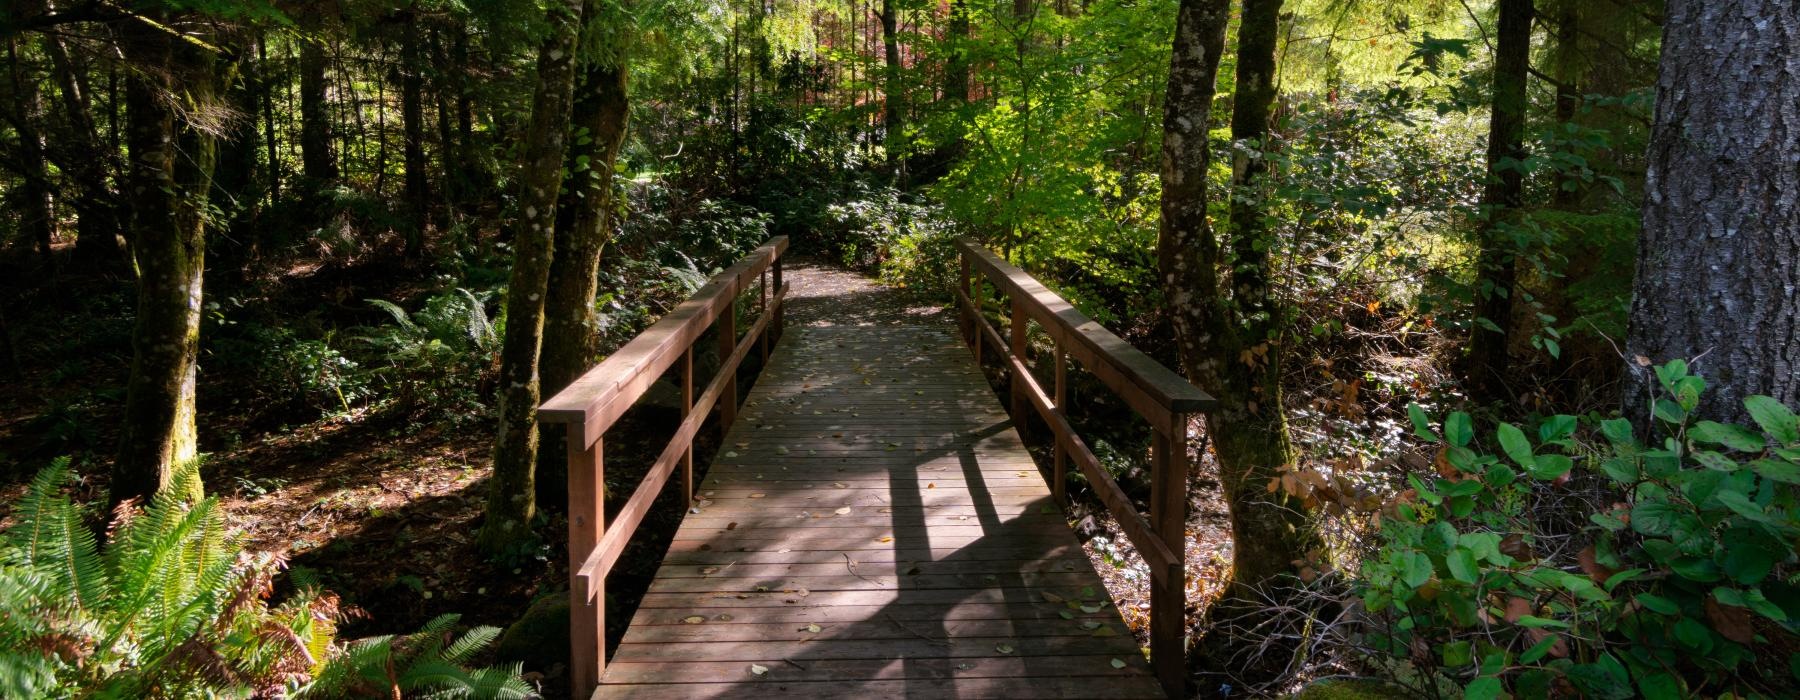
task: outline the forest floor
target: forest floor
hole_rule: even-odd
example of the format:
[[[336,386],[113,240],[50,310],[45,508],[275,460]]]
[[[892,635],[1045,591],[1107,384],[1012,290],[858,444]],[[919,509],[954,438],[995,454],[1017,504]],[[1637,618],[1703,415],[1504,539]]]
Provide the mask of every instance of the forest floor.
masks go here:
[[[536,600],[560,598],[568,569],[562,553],[563,523],[553,513],[540,523],[540,540],[500,562],[484,559],[473,550],[489,473],[492,432],[484,423],[423,422],[363,408],[316,420],[286,420],[240,400],[243,377],[202,376],[201,429],[208,491],[219,496],[250,549],[283,553],[293,568],[315,578],[358,612],[341,630],[349,637],[409,631],[438,614],[459,612],[467,623],[505,625],[520,618]],[[95,339],[63,342],[108,347],[77,362],[54,361],[56,342],[27,348],[45,361],[25,363],[16,377],[0,379],[0,458],[11,483],[0,496],[8,503],[53,450],[87,455],[76,464],[91,497],[97,492],[114,434],[109,427],[122,397],[115,394],[129,363],[128,343],[119,351],[123,302],[63,308],[53,303],[14,319],[13,333],[53,333],[88,314],[101,314]],[[795,262],[787,270],[792,288],[786,320],[792,325],[952,325],[949,310],[846,269],[817,263]],[[1109,514],[1078,484],[1071,516],[1092,561],[1140,640],[1148,636],[1148,573]],[[1194,459],[1188,553],[1190,623],[1196,623],[1231,555],[1226,510],[1207,460]],[[650,409],[635,409],[609,434],[607,483],[618,499],[628,496],[643,468],[662,447],[672,421]],[[621,562],[608,591],[615,608],[634,608],[683,512],[671,499],[662,499]],[[87,431],[77,437],[87,450],[57,447],[42,432],[59,427]],[[116,280],[72,280],[95,298],[117,295],[122,283]],[[336,299],[394,298],[393,290],[360,288],[335,292]],[[532,671],[550,688],[560,687],[561,663],[549,661]],[[703,468],[715,447],[704,439],[696,445],[697,468]],[[631,611],[615,610],[609,636],[618,638]],[[381,276],[394,285],[417,285],[410,275]],[[307,302],[291,298],[270,300],[279,308]],[[302,284],[289,290],[317,294],[316,285]],[[1033,451],[1046,466],[1050,455],[1041,445]],[[370,276],[345,274],[367,285]]]

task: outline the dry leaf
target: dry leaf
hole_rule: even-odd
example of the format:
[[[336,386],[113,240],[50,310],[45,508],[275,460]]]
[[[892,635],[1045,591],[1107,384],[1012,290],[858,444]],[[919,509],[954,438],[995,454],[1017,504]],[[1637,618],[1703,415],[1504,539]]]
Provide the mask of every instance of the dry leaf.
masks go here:
[[[1014,652],[1014,648],[1010,645],[1005,643],[1000,643],[995,646],[996,651],[1002,654],[1011,654]]]
[[[757,676],[763,676],[770,670],[766,667],[758,664],[751,664],[749,669],[751,673]]]
[[[1118,658],[1112,658],[1109,664],[1115,669],[1122,669],[1127,666],[1126,662]]]
[[[683,622],[687,624],[700,624],[704,622],[705,618],[699,615],[694,615],[683,618]]]
[[[841,507],[833,511],[838,515],[846,515],[850,513],[852,509],[847,506],[845,507]]]

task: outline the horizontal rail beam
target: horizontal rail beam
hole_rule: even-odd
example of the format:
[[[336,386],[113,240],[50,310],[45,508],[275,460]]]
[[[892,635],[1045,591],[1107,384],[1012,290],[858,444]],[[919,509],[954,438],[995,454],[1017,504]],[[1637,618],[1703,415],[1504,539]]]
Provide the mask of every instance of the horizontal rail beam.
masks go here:
[[[1085,315],[1022,270],[1006,262],[978,243],[965,238],[958,240],[957,247],[985,277],[1009,297],[1021,303],[1031,318],[1080,363],[1142,415],[1159,425],[1166,425],[1172,415],[1208,411],[1216,406],[1215,399]]]
[[[1147,521],[1077,433],[1059,408],[1055,406],[1021,360],[1010,353],[1003,353],[1016,381],[1022,381],[1026,394],[1037,414],[1049,424],[1057,440],[1074,457],[1079,468],[1093,486],[1097,496],[1118,521],[1122,530],[1144,558],[1154,578],[1160,580],[1168,576],[1172,567],[1179,568],[1184,563],[1153,530]],[[971,313],[978,328],[990,342],[1004,346],[1000,332],[974,312],[975,305],[959,288],[955,293],[965,312]],[[1023,416],[1014,416],[1022,422]]]
[[[579,600],[592,600],[601,588],[594,583],[609,573],[652,505],[684,457],[691,449],[693,440],[711,410],[723,395],[731,377],[752,348],[757,345],[786,298],[787,288],[785,284],[770,300],[770,305],[738,343],[704,391],[696,400],[689,412],[625,505],[620,508],[592,553],[580,566],[576,575],[579,589],[571,592]]]
[[[541,405],[537,416],[541,422],[569,424],[572,438],[589,445],[600,437],[705,331],[725,308],[784,253],[789,244],[786,236],[774,237],[737,263],[711,278],[700,290],[630,342]]]

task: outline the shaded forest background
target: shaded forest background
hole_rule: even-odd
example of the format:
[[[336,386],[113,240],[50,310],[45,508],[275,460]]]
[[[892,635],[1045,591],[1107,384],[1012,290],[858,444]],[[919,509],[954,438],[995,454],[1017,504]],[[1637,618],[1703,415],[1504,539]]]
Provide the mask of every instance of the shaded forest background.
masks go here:
[[[276,598],[331,589],[354,611],[334,632],[347,638],[410,631],[446,612],[511,630],[484,658],[523,662],[526,679],[560,694],[566,648],[554,648],[566,584],[560,435],[535,433],[534,408],[757,244],[785,234],[804,258],[870,275],[920,305],[947,304],[960,235],[985,243],[1223,402],[1192,434],[1195,541],[1189,569],[1192,692],[1285,694],[1321,677],[1378,678],[1419,695],[1777,693],[1793,689],[1796,442],[1792,414],[1746,398],[1797,403],[1787,351],[1734,350],[1794,342],[1795,309],[1754,301],[1734,337],[1655,331],[1707,316],[1719,278],[1645,295],[1646,250],[1687,251],[1671,267],[1707,265],[1706,250],[1681,247],[1645,192],[1696,171],[1664,137],[1683,117],[1656,111],[1668,32],[1709,22],[1687,4],[1627,0],[1189,1],[527,0],[117,3],[17,2],[0,12],[6,54],[0,140],[0,465],[14,492],[54,458],[72,456],[72,494],[96,523],[122,502],[176,489],[213,496],[248,548],[289,557]],[[608,493],[629,494],[679,407],[652,395],[608,442]],[[1149,431],[1098,401],[1077,417],[1117,479],[1143,496]],[[1081,487],[1071,516],[1120,601],[1144,597],[1142,564]],[[1792,293],[1794,182],[1769,184],[1769,247],[1733,248],[1732,265],[1769,259]],[[618,606],[645,585],[662,549],[655,535],[626,553]],[[1777,171],[1795,128],[1732,142]],[[1741,82],[1793,98],[1796,78],[1758,74],[1749,58]],[[1765,2],[1739,15],[1794,18],[1794,3]],[[1794,41],[1759,33],[1763,47],[1792,66]],[[1642,301],[1688,297],[1687,317]],[[679,506],[652,519],[672,531]]]

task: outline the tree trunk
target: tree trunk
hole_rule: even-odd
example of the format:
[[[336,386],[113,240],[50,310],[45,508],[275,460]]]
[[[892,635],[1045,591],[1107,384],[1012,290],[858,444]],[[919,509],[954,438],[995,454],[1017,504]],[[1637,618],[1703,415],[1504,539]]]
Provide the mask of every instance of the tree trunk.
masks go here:
[[[18,136],[23,199],[23,207],[19,213],[21,227],[26,236],[47,260],[52,260],[55,222],[52,194],[43,138],[34,127],[42,122],[42,100],[35,77],[25,75],[25,66],[17,50],[17,40],[8,43],[11,78],[14,98],[7,106],[6,115]]]
[[[1471,396],[1481,401],[1506,398],[1518,247],[1512,233],[1519,220],[1523,198],[1523,173],[1520,165],[1526,157],[1524,146],[1530,42],[1534,9],[1532,0],[1499,0],[1494,77],[1487,156],[1487,182],[1481,201],[1475,316],[1468,361]]]
[[[897,32],[897,0],[882,0],[880,15],[884,55],[883,106],[884,149],[887,161],[897,180],[903,179],[904,148],[903,121],[904,98],[901,80],[901,61],[899,52]]]
[[[142,23],[125,22],[120,30],[127,57],[144,69],[127,83],[128,141],[131,160],[129,179],[133,199],[132,248],[139,271],[132,361],[123,418],[120,452],[112,472],[111,499],[115,504],[131,497],[148,497],[168,484],[175,467],[196,458],[195,396],[205,243],[205,202],[216,159],[216,140],[205,130],[177,120],[175,102],[189,115],[216,109],[218,72],[214,57]]]
[[[117,166],[117,149],[102,142],[92,111],[92,102],[79,68],[74,65],[60,37],[48,33],[44,44],[60,89],[69,132],[78,146],[57,164],[68,173],[76,186],[72,202],[77,214],[76,258],[86,262],[105,265],[122,261],[121,228],[125,216],[118,203],[119,195],[108,183],[108,169]]]
[[[226,88],[227,98],[239,116],[228,124],[219,147],[218,164],[211,195],[214,205],[221,214],[229,232],[228,240],[218,241],[227,254],[219,261],[234,268],[244,258],[254,237],[252,226],[255,213],[264,193],[263,183],[258,174],[258,153],[262,136],[256,117],[261,105],[263,64],[248,60],[241,63],[240,79]],[[255,38],[245,37],[246,41],[236,48],[238,55],[249,55],[249,47],[254,46]]]
[[[1790,406],[1800,403],[1800,241],[1800,82],[1800,3],[1793,0],[1670,1],[1667,8],[1654,119],[1648,151],[1648,173],[1626,355],[1656,362],[1687,358],[1710,386],[1695,413],[1712,420],[1746,422],[1742,400],[1753,394],[1769,395]],[[1631,364],[1626,409],[1643,426],[1657,383],[1650,369]]]
[[[407,10],[402,28],[400,65],[402,97],[402,114],[404,137],[404,196],[412,225],[406,231],[405,253],[410,259],[423,256],[429,196],[427,166],[424,152],[423,83],[420,47],[419,27],[416,10]]]
[[[299,41],[300,101],[302,167],[304,175],[314,187],[336,180],[339,174],[336,160],[332,151],[331,121],[328,108],[326,91],[327,87],[326,70],[330,63],[319,28],[316,22]]]
[[[494,474],[490,481],[485,517],[476,543],[482,551],[498,555],[526,540],[535,511],[534,470],[537,450],[536,411],[540,398],[538,369],[559,192],[573,90],[575,53],[583,6],[582,0],[565,0],[547,13],[549,29],[537,60],[538,79],[520,176],[519,210],[512,239],[514,258],[506,300],[507,323],[503,340],[499,398],[499,423],[494,454]]]
[[[570,177],[557,209],[554,257],[549,276],[541,370],[542,395],[549,396],[563,389],[591,367],[599,352],[598,319],[594,310],[598,268],[604,247],[612,236],[613,186],[614,167],[625,136],[629,113],[627,59],[619,57],[616,68],[598,64],[587,70],[572,111],[572,126],[588,140],[571,146],[567,160]],[[566,504],[566,451],[547,448],[539,461],[538,502],[560,511]],[[545,444],[561,447],[563,429],[543,430]]]

